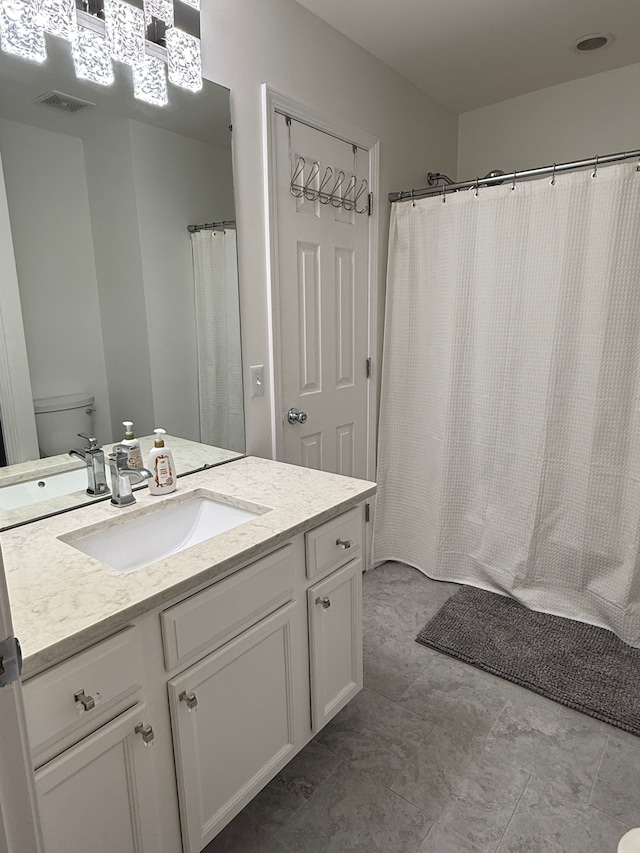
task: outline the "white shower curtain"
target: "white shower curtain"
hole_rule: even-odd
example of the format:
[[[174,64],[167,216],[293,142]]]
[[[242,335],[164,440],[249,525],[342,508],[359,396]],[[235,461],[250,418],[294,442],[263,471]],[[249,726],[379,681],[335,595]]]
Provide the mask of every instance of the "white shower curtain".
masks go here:
[[[640,173],[633,162],[560,176],[552,184],[549,178],[460,193],[393,205],[392,213],[379,442],[379,491],[374,538],[374,561],[402,560],[436,579],[458,581],[509,594],[533,608],[605,626],[633,646],[640,646]]]
[[[203,230],[191,234],[194,268],[199,401],[200,405],[200,430],[202,442],[227,449],[245,452],[240,339],[240,325],[237,274],[236,234],[232,228],[223,231]]]

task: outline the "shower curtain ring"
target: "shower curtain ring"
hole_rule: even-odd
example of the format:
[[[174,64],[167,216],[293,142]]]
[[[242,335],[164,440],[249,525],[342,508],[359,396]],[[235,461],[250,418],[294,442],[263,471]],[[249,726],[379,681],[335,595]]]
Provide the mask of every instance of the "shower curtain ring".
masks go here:
[[[599,155],[595,155],[595,165],[594,170],[591,177],[596,179],[598,171],[598,167]]]
[[[412,207],[416,208],[415,207],[416,205],[415,202],[415,189],[412,189],[411,191]]]
[[[479,194],[479,177],[476,177],[475,188],[475,197],[477,198]]]
[[[555,187],[556,181],[556,168],[557,164],[555,162],[553,165],[552,176],[552,180],[550,181],[550,185]]]
[[[512,181],[511,190],[514,191],[516,187],[516,177],[517,173],[515,170],[513,173],[513,177]]]

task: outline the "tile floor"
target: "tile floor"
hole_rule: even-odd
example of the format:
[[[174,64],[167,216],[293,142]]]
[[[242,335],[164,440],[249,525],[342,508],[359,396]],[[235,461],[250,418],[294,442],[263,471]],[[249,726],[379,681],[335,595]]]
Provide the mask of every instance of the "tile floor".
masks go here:
[[[388,563],[364,575],[365,689],[278,775],[208,847],[204,853],[511,853],[615,853],[618,840],[631,826],[640,825],[640,740],[416,643],[416,633],[458,587],[432,581],[403,564]]]

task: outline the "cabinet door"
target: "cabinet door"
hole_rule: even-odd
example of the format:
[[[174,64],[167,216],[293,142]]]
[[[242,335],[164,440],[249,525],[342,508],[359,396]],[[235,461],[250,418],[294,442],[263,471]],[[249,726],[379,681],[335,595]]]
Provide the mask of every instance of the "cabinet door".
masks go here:
[[[157,823],[153,791],[152,755],[145,745],[141,734],[134,731],[137,725],[146,724],[144,704],[140,703],[38,770],[36,774],[36,785],[47,853],[154,853],[158,848]]]
[[[169,692],[183,834],[187,853],[199,852],[246,803],[297,751],[294,728],[296,693],[293,639],[296,633],[293,621],[300,609],[293,603],[281,609],[169,682]]]
[[[326,579],[308,589],[309,636],[310,642],[312,716],[313,731],[317,732],[362,689],[363,681],[362,646],[362,559],[357,559],[335,572]]]

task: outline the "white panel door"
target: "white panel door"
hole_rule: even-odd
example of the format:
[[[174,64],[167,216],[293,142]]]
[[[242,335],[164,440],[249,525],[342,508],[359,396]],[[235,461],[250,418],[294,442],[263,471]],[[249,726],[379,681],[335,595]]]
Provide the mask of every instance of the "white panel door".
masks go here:
[[[333,172],[323,189],[330,192],[335,186],[340,169],[346,177],[335,190],[342,196],[348,188],[350,176],[355,175],[357,182],[369,178],[369,152],[307,126],[278,115],[276,137],[276,168],[278,247],[278,280],[281,383],[284,433],[282,461],[365,479],[367,471],[367,372],[369,313],[369,215],[293,195],[290,190],[292,165],[302,156],[306,164],[296,181],[319,190],[328,166]],[[292,408],[306,414],[306,422],[290,423],[286,413]],[[358,208],[367,207],[367,192],[359,199]]]

